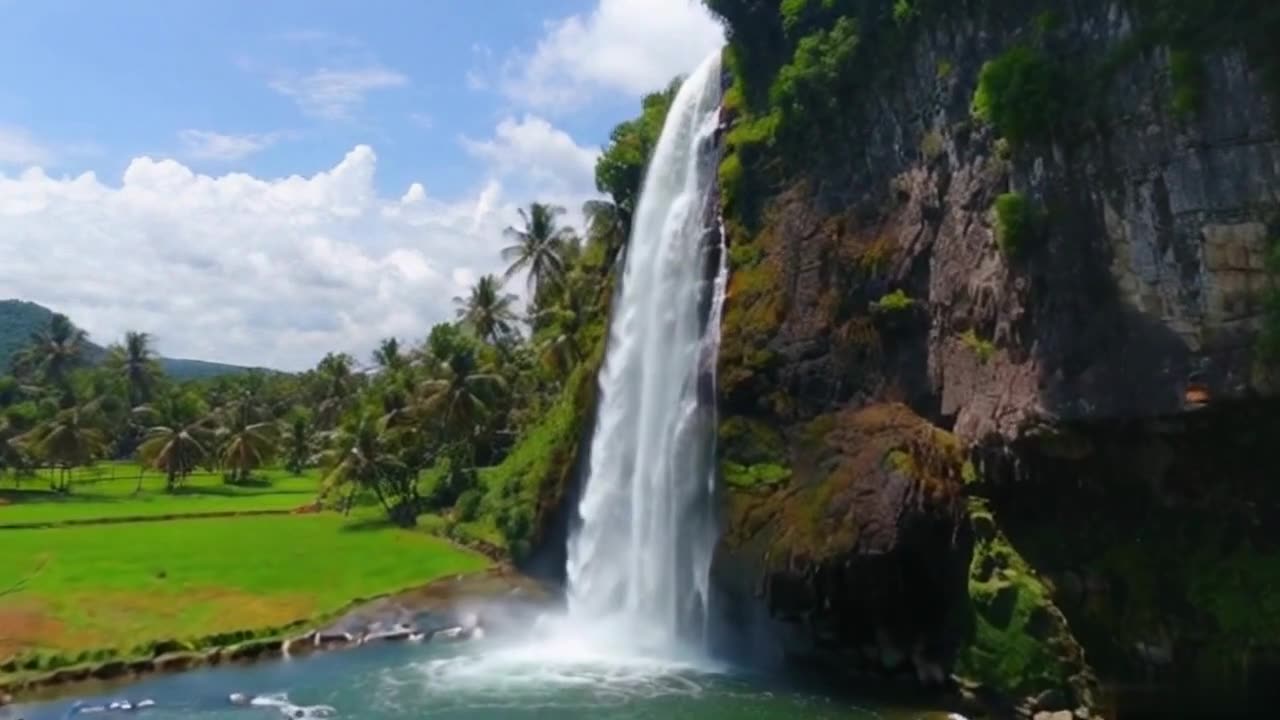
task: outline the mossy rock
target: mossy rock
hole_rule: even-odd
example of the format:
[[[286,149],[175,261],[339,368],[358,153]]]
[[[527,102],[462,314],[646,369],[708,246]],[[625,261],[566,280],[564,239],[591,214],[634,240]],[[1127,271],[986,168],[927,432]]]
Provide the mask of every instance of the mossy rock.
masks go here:
[[[956,659],[955,670],[958,675],[992,689],[1006,697],[1014,698],[1051,690],[1068,690],[1088,673],[1082,650],[1072,635],[1066,619],[1053,602],[1051,591],[1000,530],[993,514],[984,501],[972,498],[969,502],[969,518],[976,540],[970,565],[967,632]]]
[[[768,613],[779,622],[801,622],[800,634],[859,648],[888,636],[880,651],[916,659],[913,649],[921,646],[928,663],[941,664],[950,604],[964,599],[969,548],[964,530],[960,446],[954,437],[923,420],[905,406],[894,404],[833,413],[788,429],[792,452],[791,476],[782,487],[727,493],[727,526],[717,560],[718,574],[736,594],[762,600]]]

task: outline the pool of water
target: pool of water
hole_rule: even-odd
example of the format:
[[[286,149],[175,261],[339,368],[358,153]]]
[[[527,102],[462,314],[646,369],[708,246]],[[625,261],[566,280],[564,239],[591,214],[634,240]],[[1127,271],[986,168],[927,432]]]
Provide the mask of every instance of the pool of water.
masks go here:
[[[0,709],[0,719],[51,720],[72,717],[100,718],[143,717],[153,720],[242,718],[325,717],[376,720],[439,718],[462,720],[517,718],[664,720],[728,718],[763,720],[803,718],[838,720],[909,720],[946,718],[946,712],[866,702],[802,688],[777,678],[709,663],[650,659],[640,656],[613,656],[538,643],[506,644],[488,639],[463,643],[385,644],[246,666],[223,666],[153,677],[78,697]],[[114,701],[137,702],[146,699],[155,705],[135,711],[95,710]],[[233,692],[259,698],[260,706],[236,706],[228,698]]]

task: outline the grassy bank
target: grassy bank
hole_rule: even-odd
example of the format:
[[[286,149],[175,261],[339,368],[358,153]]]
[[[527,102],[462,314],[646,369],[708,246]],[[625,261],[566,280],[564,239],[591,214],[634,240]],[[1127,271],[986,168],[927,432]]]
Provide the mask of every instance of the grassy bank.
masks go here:
[[[35,478],[3,477],[0,481],[0,527],[38,523],[53,523],[94,519],[269,510],[291,510],[314,500],[319,484],[319,471],[313,469],[296,476],[279,469],[257,470],[255,484],[243,486],[225,484],[220,473],[195,473],[175,492],[165,492],[165,477],[152,471],[145,473],[134,463],[111,463],[78,470],[74,473],[71,493],[66,494],[49,491],[51,471],[40,471]]]
[[[364,511],[349,519],[332,513],[204,518],[181,517],[192,513],[290,510],[314,501],[318,482],[315,470],[297,477],[276,469],[260,472],[261,483],[243,487],[224,484],[219,474],[194,475],[178,493],[165,493],[161,476],[145,473],[138,493],[138,466],[113,463],[77,473],[70,494],[48,492],[48,478],[26,478],[18,488],[10,477],[0,484],[0,591],[24,580],[17,592],[0,595],[0,665],[16,657],[23,664],[40,668],[67,663],[87,652],[114,649],[121,653],[150,643],[272,628],[331,614],[355,599],[375,596],[486,567],[488,560],[432,534],[431,522],[416,530],[398,529]],[[151,522],[116,522],[98,525],[57,524],[122,518],[158,518]],[[47,527],[21,528],[33,522]]]

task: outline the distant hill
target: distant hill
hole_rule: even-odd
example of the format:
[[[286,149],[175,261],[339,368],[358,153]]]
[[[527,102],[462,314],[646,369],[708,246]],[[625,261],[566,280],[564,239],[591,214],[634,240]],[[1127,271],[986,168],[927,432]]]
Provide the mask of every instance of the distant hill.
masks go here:
[[[0,374],[7,372],[12,356],[27,344],[31,334],[46,326],[54,312],[40,304],[14,299],[0,301]],[[248,367],[191,359],[160,357],[159,362],[167,375],[178,380],[200,379],[246,372],[252,369]],[[85,349],[85,358],[92,363],[102,362],[106,355],[106,350],[100,345],[90,342]]]

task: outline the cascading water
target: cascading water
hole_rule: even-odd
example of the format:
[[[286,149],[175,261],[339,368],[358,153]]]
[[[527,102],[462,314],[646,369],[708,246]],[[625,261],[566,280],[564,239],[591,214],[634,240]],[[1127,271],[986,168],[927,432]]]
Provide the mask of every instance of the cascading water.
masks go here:
[[[646,174],[629,244],[600,379],[601,399],[590,449],[590,467],[579,509],[581,523],[568,546],[569,620],[614,629],[613,638],[638,650],[661,652],[698,643],[706,620],[710,560],[717,533],[713,506],[714,372],[724,280],[723,252],[707,238],[718,236],[714,219],[708,228],[717,164],[714,138],[718,123],[721,82],[718,52],[685,80],[672,104]],[[720,257],[719,272],[710,264]]]

